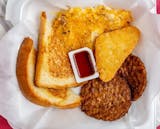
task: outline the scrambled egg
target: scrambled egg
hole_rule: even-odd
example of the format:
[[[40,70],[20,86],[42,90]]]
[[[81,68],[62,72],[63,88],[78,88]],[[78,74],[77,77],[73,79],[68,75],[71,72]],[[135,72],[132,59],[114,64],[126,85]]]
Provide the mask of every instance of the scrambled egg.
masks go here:
[[[71,8],[67,10],[64,10],[58,13],[56,18],[53,22],[52,26],[54,31],[53,33],[54,37],[56,37],[58,41],[64,45],[67,51],[80,48],[83,47],[88,47],[93,49],[95,38],[104,32],[122,28],[122,27],[126,26],[132,21],[132,17],[130,12],[125,10],[117,10],[102,6],[98,6],[96,7],[92,7],[83,9],[81,8]]]

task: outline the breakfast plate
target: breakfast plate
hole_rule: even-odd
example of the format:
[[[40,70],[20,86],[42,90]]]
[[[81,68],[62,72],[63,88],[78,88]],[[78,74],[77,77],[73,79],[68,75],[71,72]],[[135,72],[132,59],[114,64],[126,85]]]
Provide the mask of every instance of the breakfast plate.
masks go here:
[[[2,61],[0,71],[1,71],[0,76],[4,76],[0,79],[0,83],[6,86],[0,85],[1,89],[5,90],[1,93],[0,91],[0,107],[1,105],[0,113],[6,117],[13,124],[17,127],[27,129],[27,128],[38,129],[46,129],[55,128],[60,129],[64,128],[69,129],[81,129],[81,128],[85,129],[89,128],[96,129],[100,128],[103,129],[109,129],[113,128],[122,129],[141,129],[143,128],[154,129],[154,119],[152,102],[159,89],[160,82],[159,84],[158,78],[160,74],[158,71],[160,63],[160,55],[159,51],[160,47],[158,43],[158,37],[156,23],[154,20],[156,16],[150,14],[146,7],[145,1],[133,0],[130,1],[126,0],[121,1],[113,0],[114,1],[108,0],[100,1],[96,0],[82,1],[77,0],[75,1],[70,0],[68,1],[45,1],[40,0],[36,1],[25,0],[10,0],[7,5],[6,14],[6,20],[8,20],[14,25],[13,29],[8,32],[2,39],[0,42],[0,47],[2,50],[0,53]],[[115,8],[121,8],[131,10],[134,18],[133,26],[134,25],[139,28],[142,34],[140,42],[132,53],[141,58],[144,63],[146,67],[147,75],[147,87],[142,97],[137,101],[132,103],[132,105],[127,115],[119,120],[112,122],[107,122],[91,118],[82,113],[79,108],[63,110],[52,108],[44,108],[33,104],[26,100],[21,93],[19,89],[15,73],[15,67],[18,50],[23,38],[28,36],[32,38],[35,43],[34,45],[37,46],[38,28],[40,22],[39,18],[41,11],[45,11],[50,20],[51,19],[56,16],[56,12],[69,7],[79,6],[82,7],[91,7],[100,4]],[[75,91],[79,91],[78,87]]]

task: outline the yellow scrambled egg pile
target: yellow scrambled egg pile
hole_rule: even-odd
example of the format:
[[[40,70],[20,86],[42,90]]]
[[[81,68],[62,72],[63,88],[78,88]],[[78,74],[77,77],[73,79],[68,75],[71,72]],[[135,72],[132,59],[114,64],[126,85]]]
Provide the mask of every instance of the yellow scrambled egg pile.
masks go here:
[[[56,41],[59,42],[64,45],[67,51],[80,48],[83,47],[88,47],[93,49],[93,45],[95,38],[101,34],[105,31],[105,32],[121,28],[128,25],[132,20],[132,17],[130,12],[125,10],[112,9],[107,7],[102,6],[98,6],[96,7],[91,7],[83,9],[81,8],[71,8],[67,10],[64,10],[58,13],[57,16],[53,22],[52,26],[54,31],[53,34]]]

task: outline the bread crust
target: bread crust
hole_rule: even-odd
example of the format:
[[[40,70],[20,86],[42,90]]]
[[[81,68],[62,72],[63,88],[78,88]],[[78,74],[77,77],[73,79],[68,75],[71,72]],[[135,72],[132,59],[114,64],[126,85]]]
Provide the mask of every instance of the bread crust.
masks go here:
[[[27,38],[25,38],[20,47],[18,54],[16,68],[16,73],[20,89],[25,97],[30,100],[30,101],[35,103],[39,105],[46,106],[51,106],[51,103],[50,103],[46,101],[41,99],[42,98],[37,98],[37,97],[33,91],[28,80],[27,75],[27,65],[26,65],[28,61],[29,55],[33,46],[33,44],[32,40],[31,40]]]

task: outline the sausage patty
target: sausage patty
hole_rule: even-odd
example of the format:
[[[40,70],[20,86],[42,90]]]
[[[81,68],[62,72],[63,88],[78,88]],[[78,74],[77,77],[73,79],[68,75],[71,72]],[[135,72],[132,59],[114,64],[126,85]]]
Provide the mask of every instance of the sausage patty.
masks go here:
[[[140,59],[140,58],[131,54],[131,55],[128,56],[122,65],[118,72],[118,76],[119,75],[125,79],[129,85],[131,89],[132,100],[134,101],[138,99],[143,93],[146,87],[147,82],[146,71],[145,67],[143,63]]]
[[[87,114],[88,115],[97,119],[100,119],[108,121],[112,121],[120,118],[125,115],[128,111],[130,107],[131,103],[131,96],[130,89],[127,83],[124,79],[119,76],[115,76],[112,80],[108,82],[104,82],[99,79],[95,79],[90,81],[81,88],[81,90],[80,94],[82,98],[81,105],[81,110]]]

